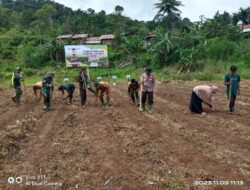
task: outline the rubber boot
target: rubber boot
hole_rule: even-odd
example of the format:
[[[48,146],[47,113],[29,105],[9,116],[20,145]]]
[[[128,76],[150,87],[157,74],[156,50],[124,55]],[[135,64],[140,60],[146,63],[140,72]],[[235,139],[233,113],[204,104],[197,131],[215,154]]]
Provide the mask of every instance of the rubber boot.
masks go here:
[[[47,104],[45,107],[45,111],[48,112],[50,111],[50,108]]]
[[[48,112],[51,110],[50,104],[47,102],[45,104],[45,111]]]
[[[68,105],[71,105],[72,103],[72,99],[70,97],[69,100]]]
[[[139,106],[140,106],[140,102],[137,98],[136,100],[136,105]]]
[[[20,104],[20,100],[21,98],[22,97],[18,96],[16,98],[16,103],[19,104]]]
[[[109,108],[111,106],[110,101],[108,99],[106,104]]]
[[[100,100],[102,104],[102,106],[105,106],[104,100],[102,99],[100,99]]]
[[[234,108],[230,108],[229,113],[229,114],[233,114],[234,112]]]
[[[145,104],[142,104],[141,108],[140,109],[141,112],[144,112],[145,110]]]
[[[135,105],[136,104],[135,100],[132,100],[132,104]]]
[[[148,109],[149,114],[152,114],[152,105],[149,105],[149,111]]]
[[[16,99],[13,95],[12,100],[15,104],[16,103]]]

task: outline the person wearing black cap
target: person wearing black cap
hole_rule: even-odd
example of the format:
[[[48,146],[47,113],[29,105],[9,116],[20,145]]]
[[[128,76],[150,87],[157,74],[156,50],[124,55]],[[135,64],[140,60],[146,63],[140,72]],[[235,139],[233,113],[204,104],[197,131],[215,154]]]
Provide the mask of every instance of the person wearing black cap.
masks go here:
[[[231,69],[231,73],[230,73],[226,75],[224,80],[225,84],[227,87],[227,94],[229,102],[229,113],[233,113],[234,111],[235,101],[238,94],[239,96],[240,92],[240,83],[241,79],[239,74],[237,72],[237,66],[231,66],[230,71]]]
[[[145,104],[147,100],[149,107],[149,113],[152,113],[153,98],[154,90],[155,90],[156,78],[152,72],[152,68],[150,67],[149,67],[145,69],[145,73],[144,74],[141,78],[140,82],[142,85],[142,89],[141,104],[140,111],[145,111]]]

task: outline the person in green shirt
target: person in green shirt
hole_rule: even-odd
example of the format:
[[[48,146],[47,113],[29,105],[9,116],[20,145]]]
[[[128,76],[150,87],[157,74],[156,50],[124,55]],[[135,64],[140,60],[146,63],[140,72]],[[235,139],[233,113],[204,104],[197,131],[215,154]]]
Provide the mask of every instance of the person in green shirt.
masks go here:
[[[237,73],[237,66],[231,66],[230,71],[231,69],[231,73],[227,74],[224,81],[227,88],[226,92],[229,100],[229,112],[231,113],[235,112],[234,111],[235,102],[237,95],[240,95],[240,83],[241,79],[240,74]]]
[[[69,98],[69,104],[72,104],[73,96],[75,89],[75,85],[71,83],[64,83],[66,84],[61,84],[58,88],[58,89],[61,93],[60,98],[62,99],[60,100],[64,100],[68,98]],[[65,97],[64,92],[65,90],[67,93],[67,94]]]
[[[15,96],[12,97],[13,102],[18,103],[16,104],[20,104],[20,101],[22,93],[21,82],[23,79],[23,72],[21,68],[16,68],[14,71],[12,79],[12,85],[14,86],[15,92]]]

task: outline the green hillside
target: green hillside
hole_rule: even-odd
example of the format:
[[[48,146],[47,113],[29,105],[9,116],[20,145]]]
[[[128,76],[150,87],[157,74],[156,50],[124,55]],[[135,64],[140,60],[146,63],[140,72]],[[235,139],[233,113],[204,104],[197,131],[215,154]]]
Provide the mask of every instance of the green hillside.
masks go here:
[[[87,34],[92,37],[107,34],[114,34],[116,38],[109,47],[110,74],[115,74],[122,79],[129,73],[136,75],[133,71],[141,71],[146,65],[152,65],[161,79],[206,80],[221,79],[231,64],[239,65],[239,70],[244,78],[249,78],[250,64],[250,33],[243,33],[237,25],[239,19],[245,24],[250,24],[250,7],[240,8],[238,12],[234,13],[222,12],[224,13],[217,12],[212,19],[205,19],[202,15],[199,22],[192,22],[187,18],[183,18],[178,8],[183,4],[179,1],[173,0],[161,0],[154,6],[159,11],[154,20],[145,22],[132,19],[123,15],[124,8],[118,5],[114,9],[114,13],[108,14],[104,11],[97,12],[92,8],[85,10],[73,10],[53,1],[47,0],[1,0],[0,9],[0,78],[5,80],[10,78],[13,70],[17,65],[25,68],[25,74],[31,82],[43,75],[48,70],[56,70],[60,76],[64,77],[64,44],[57,43],[56,37],[65,34]],[[94,76],[103,75],[107,75],[107,70],[101,69],[99,70],[95,69],[91,71]],[[155,39],[145,40],[149,34],[154,34]],[[69,40],[64,42],[67,45],[75,43]],[[75,71],[70,71],[73,76]]]

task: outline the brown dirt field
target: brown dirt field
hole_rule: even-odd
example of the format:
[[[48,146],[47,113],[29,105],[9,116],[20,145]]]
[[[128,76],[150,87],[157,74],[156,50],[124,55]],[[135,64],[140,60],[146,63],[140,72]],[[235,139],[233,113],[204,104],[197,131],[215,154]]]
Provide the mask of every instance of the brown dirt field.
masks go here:
[[[84,110],[79,105],[79,98],[78,91],[76,92],[74,104],[69,106],[65,102],[61,103],[55,97],[53,101],[53,111],[46,113],[42,110],[42,103],[35,103],[31,88],[28,89],[29,102],[24,102],[19,106],[14,105],[10,100],[13,90],[9,89],[0,92],[0,190],[24,190],[28,189],[69,190],[77,189],[86,190],[197,190],[250,190],[250,96],[249,81],[243,81],[241,85],[242,91],[236,102],[237,115],[226,115],[227,103],[224,84],[217,82],[199,82],[167,81],[158,84],[155,96],[154,113],[151,115],[147,113],[140,113],[137,107],[131,105],[127,96],[126,84],[122,83],[112,88],[112,107],[104,107],[95,104],[93,94],[89,98],[90,105]],[[204,107],[208,115],[204,116],[191,114],[188,109],[192,89],[195,85],[204,84],[216,84],[221,88],[216,97],[214,110]],[[194,185],[195,181],[243,181],[244,185]],[[9,184],[7,181],[10,176],[16,177],[21,176],[23,180],[21,184]],[[52,182],[59,182],[63,185],[54,184],[38,185],[43,181]],[[36,184],[27,184],[33,180]]]

